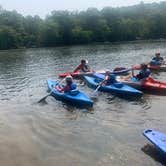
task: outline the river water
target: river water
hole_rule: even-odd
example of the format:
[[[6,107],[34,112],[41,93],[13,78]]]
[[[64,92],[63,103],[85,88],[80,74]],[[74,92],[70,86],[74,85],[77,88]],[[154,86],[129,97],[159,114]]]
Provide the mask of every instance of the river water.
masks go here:
[[[149,61],[156,51],[160,51],[162,56],[166,56],[166,42],[159,42],[154,42],[124,43],[78,46],[49,48],[18,50],[2,51],[0,53],[0,153],[0,165],[5,166],[96,166],[131,166],[158,166],[166,164],[163,158],[158,152],[142,135],[142,131],[149,128],[166,132],[166,112],[165,105],[166,97],[145,94],[141,100],[135,101],[129,101],[103,93],[100,93],[91,112],[85,109],[80,109],[71,107],[51,97],[47,98],[45,103],[38,104],[37,101],[47,94],[46,80],[50,78],[54,79],[58,79],[57,74],[67,71],[71,71],[79,62],[81,58],[85,58],[89,60],[89,64],[94,70],[105,69],[112,69],[118,66],[124,66],[129,67],[130,65]],[[153,76],[157,79],[166,81],[166,73],[154,73]],[[93,90],[85,86],[78,85],[79,88],[88,94],[92,94]]]

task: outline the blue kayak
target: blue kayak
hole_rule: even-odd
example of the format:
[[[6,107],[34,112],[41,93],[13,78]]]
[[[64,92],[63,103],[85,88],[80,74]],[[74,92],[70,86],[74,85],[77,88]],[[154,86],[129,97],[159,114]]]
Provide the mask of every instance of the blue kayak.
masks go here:
[[[149,129],[147,131],[146,129],[143,133],[144,136],[152,143],[162,152],[166,154],[166,134],[164,133],[158,132],[160,131],[156,131]]]
[[[86,95],[82,92],[76,89],[77,90],[71,90],[71,91],[66,93],[60,92],[54,88],[56,87],[54,86],[58,85],[58,82],[56,81],[51,80],[47,80],[48,88],[51,92],[51,95],[57,99],[58,100],[60,100],[66,102],[71,105],[82,107],[92,107],[93,105],[93,101]]]
[[[108,92],[112,94],[113,95],[115,95],[123,98],[128,99],[138,98],[142,96],[143,94],[142,92],[131,87],[127,85],[120,83],[116,82],[118,83],[114,83],[109,85],[104,86],[102,85],[99,89],[99,91]],[[99,78],[92,77],[86,76],[84,76],[86,82],[89,87],[95,89],[97,88],[99,84],[103,79]]]

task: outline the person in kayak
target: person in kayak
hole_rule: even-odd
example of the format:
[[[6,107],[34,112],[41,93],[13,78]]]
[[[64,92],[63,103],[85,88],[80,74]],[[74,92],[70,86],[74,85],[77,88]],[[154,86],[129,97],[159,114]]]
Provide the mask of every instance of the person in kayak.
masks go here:
[[[112,84],[117,83],[116,77],[115,74],[111,74],[111,72],[110,71],[106,71],[105,77],[104,80],[99,84],[102,85],[108,85]]]
[[[55,87],[59,92],[64,92],[64,93],[72,91],[70,90],[74,90],[78,87],[77,86],[73,81],[72,76],[66,76],[65,79],[66,86],[65,84],[63,87],[59,86],[59,85]]]
[[[146,79],[144,78],[150,77],[148,76],[152,73],[151,72],[148,68],[147,64],[143,64],[145,63],[141,64],[141,68],[140,72],[136,75],[134,75],[134,70],[132,70],[132,76],[138,79],[139,80]]]
[[[84,72],[90,72],[91,71],[89,66],[88,65],[88,61],[84,59],[82,59],[80,64],[76,67],[74,71],[73,70],[74,73],[79,71]]]
[[[150,63],[150,65],[155,66],[156,65],[160,65],[164,64],[164,58],[160,56],[160,54],[158,51],[156,54],[155,52],[155,57],[153,57]]]

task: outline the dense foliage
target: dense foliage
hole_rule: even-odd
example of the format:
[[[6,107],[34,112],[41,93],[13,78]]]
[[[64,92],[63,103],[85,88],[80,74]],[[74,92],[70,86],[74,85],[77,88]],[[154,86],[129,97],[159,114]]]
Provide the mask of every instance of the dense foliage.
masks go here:
[[[117,8],[105,7],[100,11],[95,8],[90,8],[85,11],[78,12],[60,11],[54,11],[48,16],[44,20],[37,16],[30,16],[24,17],[20,14],[15,11],[6,11],[0,7],[0,49],[6,49],[26,47],[45,47],[61,45],[80,44],[94,42],[104,42],[125,41],[141,39],[149,39],[166,38],[166,2],[147,4],[142,3],[134,6]]]

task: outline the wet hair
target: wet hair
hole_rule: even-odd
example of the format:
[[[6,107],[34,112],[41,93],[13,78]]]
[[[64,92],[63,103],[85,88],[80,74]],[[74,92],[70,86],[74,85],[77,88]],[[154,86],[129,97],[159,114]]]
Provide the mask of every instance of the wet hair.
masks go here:
[[[86,63],[86,61],[87,60],[83,59],[82,58],[81,63]]]
[[[72,80],[72,76],[68,75],[70,76],[66,76],[65,80],[67,84],[68,83],[72,83],[73,79]]]

